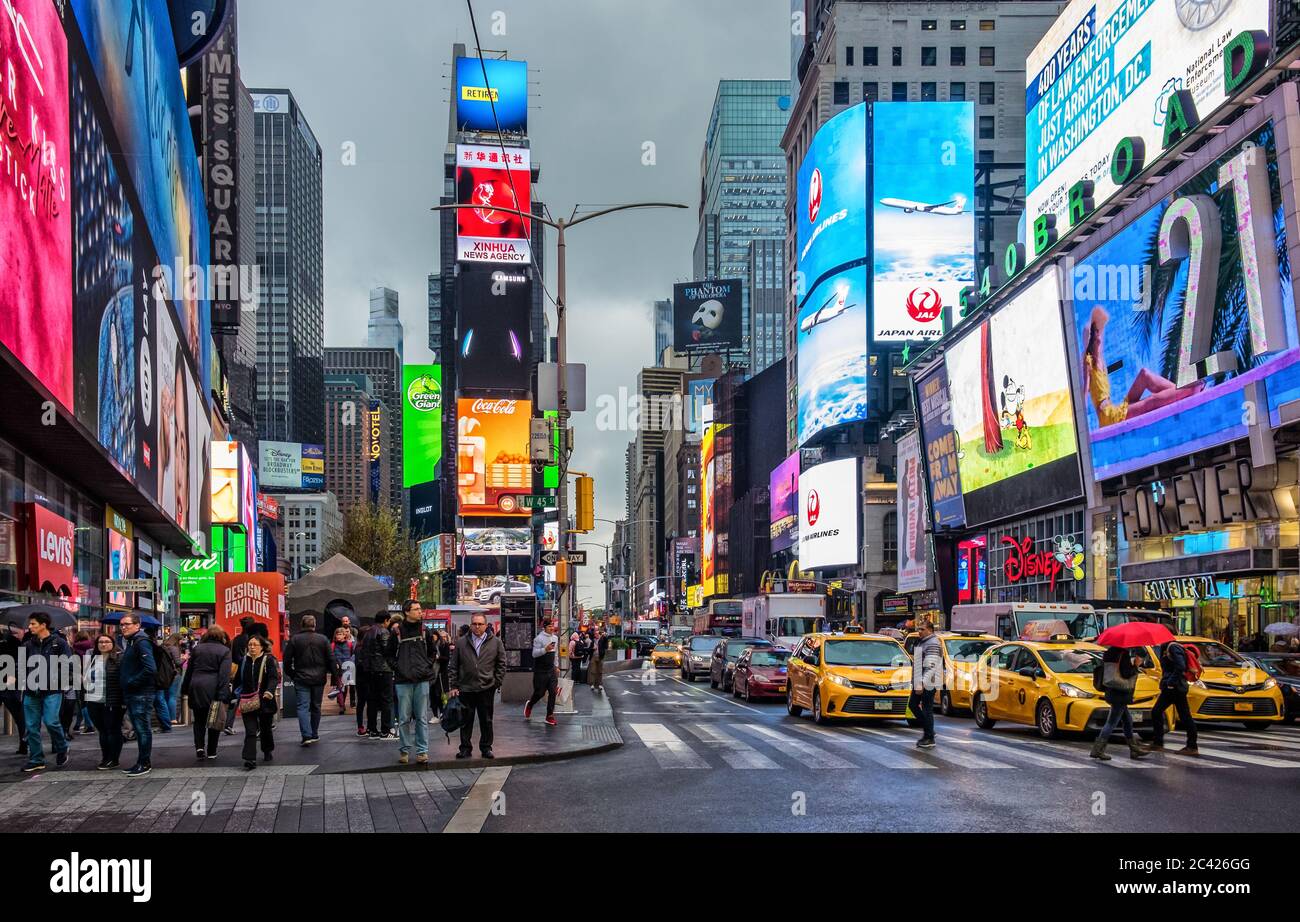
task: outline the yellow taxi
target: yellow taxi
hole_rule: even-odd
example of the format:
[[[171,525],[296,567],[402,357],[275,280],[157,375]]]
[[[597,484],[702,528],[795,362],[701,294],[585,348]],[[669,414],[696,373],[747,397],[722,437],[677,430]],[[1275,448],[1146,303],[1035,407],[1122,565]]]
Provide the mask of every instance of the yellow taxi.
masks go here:
[[[1094,644],[1076,641],[1067,634],[1057,634],[1044,641],[1020,640],[1002,643],[988,649],[977,665],[978,689],[971,704],[976,724],[980,729],[990,729],[1000,720],[1033,726],[1042,738],[1056,738],[1062,731],[1099,732],[1109,715],[1110,707],[1093,684],[1094,669],[1100,662],[1105,649]],[[1147,674],[1139,675],[1130,712],[1135,726],[1151,725],[1151,708],[1158,695],[1158,683]]]
[[[787,663],[787,705],[789,714],[798,717],[807,708],[819,724],[834,718],[872,718],[905,719],[911,690],[911,659],[898,641],[883,635],[851,630],[846,632],[824,632],[805,635],[796,646]]]
[[[976,632],[938,632],[943,662],[943,687],[936,694],[936,702],[940,712],[945,716],[969,713],[972,706],[974,695],[978,688],[977,671],[978,662],[986,651],[1000,643],[1002,639],[993,635]]]
[[[651,653],[651,660],[654,667],[658,668],[662,667],[681,668],[681,649],[677,644],[661,643],[654,646]]]
[[[1270,675],[1222,643],[1204,637],[1182,635],[1175,638],[1178,643],[1196,649],[1203,674],[1197,682],[1189,683],[1188,704],[1194,720],[1214,722],[1239,722],[1250,728],[1259,729],[1281,721],[1284,715],[1282,690]],[[1146,665],[1157,682],[1161,675],[1158,651],[1148,646]],[[1166,715],[1172,722],[1176,715],[1171,708]]]

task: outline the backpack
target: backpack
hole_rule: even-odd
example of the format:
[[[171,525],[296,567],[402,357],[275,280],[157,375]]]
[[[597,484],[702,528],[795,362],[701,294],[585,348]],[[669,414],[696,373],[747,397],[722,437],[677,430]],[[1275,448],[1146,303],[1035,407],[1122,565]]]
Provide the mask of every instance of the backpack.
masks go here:
[[[1200,662],[1198,650],[1194,647],[1180,644],[1185,653],[1187,665],[1184,674],[1185,679],[1190,683],[1194,683],[1200,679],[1203,672]]]
[[[1104,682],[1104,672],[1105,666],[1104,662],[1099,661],[1095,667],[1092,674],[1092,683],[1094,688],[1097,692],[1104,693],[1106,689]]]
[[[169,690],[177,676],[177,668],[170,654],[161,643],[153,641],[152,646],[155,663],[155,688],[161,690]]]
[[[436,652],[430,653],[430,635],[422,629],[417,636],[399,638],[398,651],[396,659],[398,680],[408,680],[416,682],[430,681],[437,675]]]
[[[465,722],[467,713],[458,696],[454,695],[447,700],[440,718],[440,725],[447,737],[448,745],[451,741],[451,734],[459,731]]]

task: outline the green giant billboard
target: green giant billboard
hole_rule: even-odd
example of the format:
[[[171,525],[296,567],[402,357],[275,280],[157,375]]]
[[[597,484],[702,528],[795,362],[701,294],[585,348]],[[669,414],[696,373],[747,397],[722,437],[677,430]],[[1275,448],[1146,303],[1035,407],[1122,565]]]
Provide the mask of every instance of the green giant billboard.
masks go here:
[[[408,488],[436,480],[442,451],[442,425],[443,401],[440,364],[416,364],[403,366],[403,397],[402,420],[403,444],[403,488]]]

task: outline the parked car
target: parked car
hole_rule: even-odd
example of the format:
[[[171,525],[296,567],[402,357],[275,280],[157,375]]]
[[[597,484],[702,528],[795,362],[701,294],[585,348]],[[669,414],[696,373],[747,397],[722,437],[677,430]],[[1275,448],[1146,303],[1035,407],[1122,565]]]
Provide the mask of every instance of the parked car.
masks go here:
[[[1250,653],[1249,658],[1258,663],[1262,669],[1275,679],[1282,692],[1284,700],[1284,720],[1289,723],[1294,721],[1300,713],[1300,654],[1273,652]]]
[[[787,662],[791,652],[783,648],[758,649],[752,647],[745,650],[737,660],[732,679],[733,695],[750,702],[762,697],[784,698],[787,690]]]
[[[712,653],[715,647],[724,639],[718,635],[698,634],[685,639],[682,644],[681,677],[684,681],[694,682],[697,676],[709,670]]]
[[[475,591],[474,596],[477,603],[482,604],[499,605],[502,594],[529,594],[533,592],[532,586],[526,582],[510,579],[508,584],[504,581],[495,583]]]
[[[635,655],[639,657],[650,656],[655,648],[660,642],[658,637],[644,634],[629,634],[624,636],[625,641],[635,644]]]
[[[774,649],[775,645],[763,638],[751,637],[724,637],[721,642],[713,649],[710,666],[710,686],[725,691],[731,690],[733,682],[735,666],[741,655],[747,648]]]

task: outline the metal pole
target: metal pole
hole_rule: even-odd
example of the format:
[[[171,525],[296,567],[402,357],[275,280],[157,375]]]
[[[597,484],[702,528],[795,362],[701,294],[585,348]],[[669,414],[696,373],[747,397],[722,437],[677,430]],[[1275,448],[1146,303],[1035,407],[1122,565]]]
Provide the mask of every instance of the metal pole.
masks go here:
[[[567,467],[569,410],[567,404],[566,375],[566,261],[565,220],[560,220],[557,224],[557,289],[556,302],[557,324],[557,383],[559,440],[560,446],[558,495],[557,550],[562,558],[567,561],[567,500],[568,478]],[[570,633],[572,605],[575,587],[571,582],[566,584],[560,595],[560,619],[562,644]],[[572,582],[573,575],[566,561],[566,576]]]

